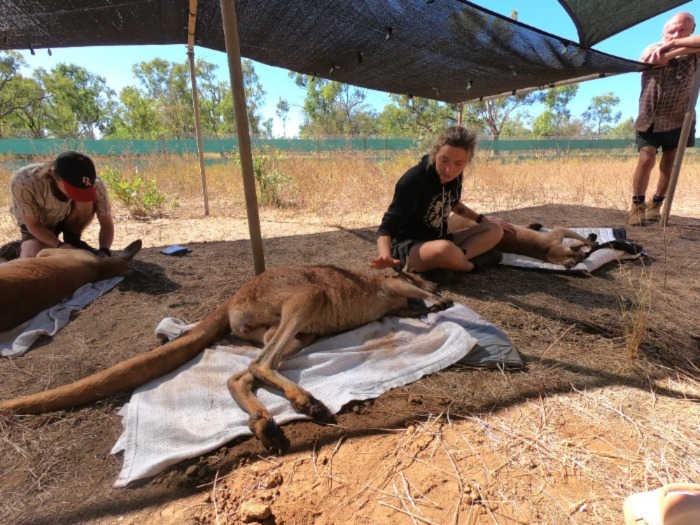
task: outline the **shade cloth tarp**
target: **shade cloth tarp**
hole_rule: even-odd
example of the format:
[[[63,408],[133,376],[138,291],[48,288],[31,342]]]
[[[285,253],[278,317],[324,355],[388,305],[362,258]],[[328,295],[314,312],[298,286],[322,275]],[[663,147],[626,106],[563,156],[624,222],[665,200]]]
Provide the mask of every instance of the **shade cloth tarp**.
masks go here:
[[[576,26],[579,37],[579,43],[584,47],[591,47],[607,38],[661,13],[689,2],[691,0],[637,0],[633,1],[607,0],[558,0],[567,12]]]
[[[427,2],[423,0],[354,0],[350,2],[330,2],[326,0],[236,0],[239,38],[242,56],[266,64],[380,91],[418,96],[453,103],[598,74],[615,74],[642,70],[642,64],[584,48],[566,39],[548,34],[466,2],[451,0]],[[6,49],[139,44],[186,44],[190,3],[179,0],[0,0],[0,48]],[[215,50],[226,51],[219,0],[198,0],[194,44]],[[605,17],[612,18],[626,12],[626,22],[635,23],[626,2],[609,0]],[[568,2],[581,27],[592,13],[575,2]],[[660,13],[674,3],[658,2]]]

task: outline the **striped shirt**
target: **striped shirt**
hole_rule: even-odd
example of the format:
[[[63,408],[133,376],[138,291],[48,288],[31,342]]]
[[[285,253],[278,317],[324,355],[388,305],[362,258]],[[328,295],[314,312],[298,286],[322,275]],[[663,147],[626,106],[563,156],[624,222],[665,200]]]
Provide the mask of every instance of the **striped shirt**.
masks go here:
[[[11,176],[9,185],[12,198],[11,212],[15,218],[18,226],[24,224],[23,216],[35,217],[46,227],[53,229],[61,223],[70,214],[72,201],[61,192],[56,186],[48,172],[52,164],[36,163],[24,167],[18,170]],[[96,215],[105,216],[111,214],[111,207],[108,199],[106,187],[101,179],[97,178],[95,182],[98,198],[95,204]]]
[[[653,124],[653,132],[662,132],[681,128],[688,108],[689,98],[697,65],[696,54],[677,58],[670,61],[666,66],[651,68],[642,72],[641,91],[639,102],[639,115],[634,124],[635,131],[646,132]],[[657,48],[662,43],[656,43]]]

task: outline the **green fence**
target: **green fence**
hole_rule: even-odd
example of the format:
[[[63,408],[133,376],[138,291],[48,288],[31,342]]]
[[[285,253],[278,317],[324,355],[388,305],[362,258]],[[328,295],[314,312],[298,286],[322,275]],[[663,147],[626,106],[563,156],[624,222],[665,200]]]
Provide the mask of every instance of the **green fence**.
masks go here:
[[[81,140],[59,139],[0,139],[0,155],[26,155],[51,156],[68,149],[79,150],[91,155],[144,155],[197,154],[197,142],[193,139],[147,140]],[[341,150],[378,152],[401,151],[419,148],[419,141],[410,139],[384,139],[376,138],[354,139],[252,139],[252,145],[255,150],[267,147],[284,151],[314,153],[336,151]],[[479,142],[479,150],[509,153],[526,152],[557,152],[603,150],[615,150],[633,148],[635,142],[631,139],[586,140],[576,139],[572,140],[483,140]],[[216,154],[229,154],[237,150],[237,139],[211,139],[202,141],[205,153]]]

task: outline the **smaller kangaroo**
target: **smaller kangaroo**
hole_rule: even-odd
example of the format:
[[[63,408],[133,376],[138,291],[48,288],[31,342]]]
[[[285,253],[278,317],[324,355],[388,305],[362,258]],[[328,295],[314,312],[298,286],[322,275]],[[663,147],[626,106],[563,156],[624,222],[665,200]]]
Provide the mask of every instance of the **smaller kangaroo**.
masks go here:
[[[506,232],[495,248],[503,252],[527,256],[549,263],[561,265],[569,269],[585,259],[588,253],[582,249],[585,245],[593,249],[597,246],[594,235],[590,238],[585,238],[572,230],[561,227],[554,227],[550,232],[541,232],[542,225],[534,224],[527,227],[514,225],[515,233]],[[448,221],[450,232],[473,226],[474,222],[456,214],[451,214]],[[574,239],[581,242],[574,244],[565,244],[561,241],[567,238]]]
[[[416,317],[452,306],[452,301],[439,296],[436,285],[411,274],[400,272],[395,276],[370,275],[332,266],[286,266],[269,269],[243,285],[229,301],[220,306],[184,335],[158,348],[137,356],[73,383],[44,392],[0,402],[0,413],[33,414],[85,405],[111,394],[133,389],[182,365],[229,332],[242,339],[265,345],[246,371],[232,375],[227,383],[230,393],[240,407],[250,415],[249,428],[267,449],[281,453],[288,449],[289,441],[266,408],[252,392],[257,382],[263,383],[282,391],[295,409],[315,418],[324,419],[332,417],[327,408],[310,393],[277,371],[282,361],[312,343],[318,336],[350,330],[388,316]]]
[[[101,258],[86,251],[75,249],[44,249],[34,258],[15,259],[6,263],[0,264],[0,296],[5,305],[11,305],[0,310],[0,332],[8,330],[32,318],[44,310],[54,305],[85,284],[117,276],[127,275],[129,268],[128,263],[140,251],[142,244],[140,239],[128,245],[121,254],[107,258]]]

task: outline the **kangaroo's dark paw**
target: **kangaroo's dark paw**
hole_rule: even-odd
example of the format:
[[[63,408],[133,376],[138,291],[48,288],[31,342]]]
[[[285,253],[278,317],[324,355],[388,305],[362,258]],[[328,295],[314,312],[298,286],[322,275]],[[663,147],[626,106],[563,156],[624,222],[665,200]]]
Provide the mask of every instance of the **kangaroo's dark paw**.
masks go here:
[[[597,234],[593,233],[590,233],[587,237],[588,240],[592,242],[596,242],[597,240]]]
[[[249,427],[254,434],[260,441],[265,448],[272,453],[280,455],[286,453],[290,447],[290,442],[282,430],[272,418],[260,418],[249,422]]]
[[[292,404],[297,411],[308,415],[316,420],[326,422],[334,420],[334,417],[330,410],[320,401],[311,395],[309,394],[304,401],[305,402],[298,405]]]
[[[452,307],[454,304],[452,300],[441,297],[441,300],[437,302],[432,304],[426,311],[433,313],[445,310]]]

